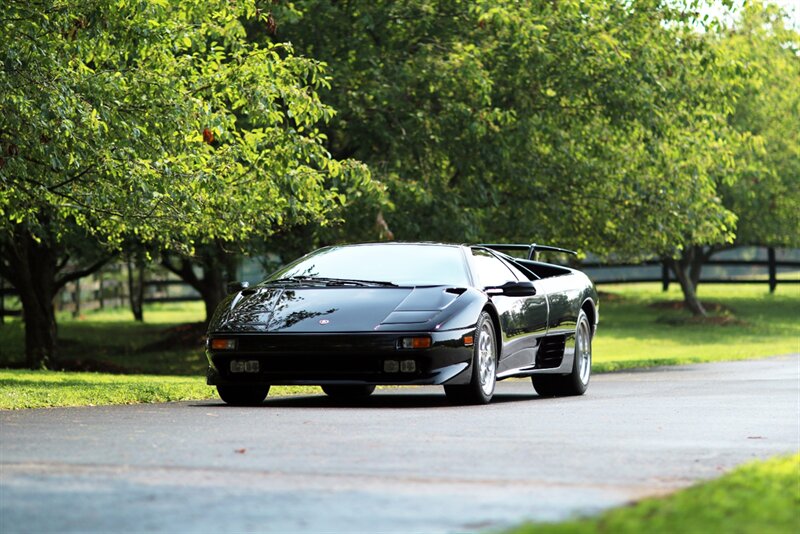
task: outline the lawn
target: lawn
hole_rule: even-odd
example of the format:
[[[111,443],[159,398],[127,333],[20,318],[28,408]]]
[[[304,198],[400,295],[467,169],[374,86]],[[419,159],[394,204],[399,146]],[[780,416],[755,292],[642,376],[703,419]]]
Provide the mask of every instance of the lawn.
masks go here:
[[[67,312],[58,315],[60,362],[69,370],[85,368],[120,373],[135,373],[200,376],[205,374],[205,359],[202,348],[202,331],[197,324],[203,319],[204,311],[202,302],[151,304],[145,306],[144,322],[135,322],[127,307],[86,313],[77,319]],[[24,361],[24,331],[20,320],[15,320],[0,326],[0,366],[21,366]]]
[[[202,381],[195,377],[136,375],[118,375],[106,373],[88,373],[12,370],[1,370],[0,375],[0,406],[11,409],[85,405],[122,404],[149,402],[163,402],[205,398],[212,392]]]
[[[626,507],[616,508],[594,517],[553,524],[528,524],[506,532],[508,534],[594,534],[598,533],[635,534],[647,532],[668,533],[784,534],[800,532],[800,453],[795,455],[746,464],[720,478],[662,498],[647,499]]]
[[[657,284],[601,285],[600,324],[594,343],[594,371],[603,371],[632,367],[742,359],[800,352],[800,285],[780,285],[774,294],[770,294],[764,285],[737,285],[711,284],[699,286],[699,297],[712,311],[712,317],[704,321],[695,321],[688,312],[674,307],[681,302],[681,292],[674,284],[666,294]]]
[[[128,375],[101,373],[15,370],[0,370],[0,408],[7,409],[39,408],[46,407],[145,403],[203,399],[216,397],[216,391],[205,384],[204,379],[190,376],[140,375]],[[322,393],[318,387],[298,386],[276,386],[271,389],[271,396]]]
[[[68,313],[59,317],[60,359],[65,371],[86,370],[95,372],[83,373],[0,370],[0,409],[53,406],[145,402],[206,398],[213,395],[213,389],[204,385],[206,363],[202,348],[202,328],[197,324],[203,317],[202,303],[158,304],[145,306],[145,323],[134,322],[126,309],[106,310],[88,313],[74,320]],[[677,306],[680,302],[680,291],[674,287],[665,294],[657,284],[601,285],[600,328],[594,342],[594,371],[599,372],[632,367],[750,358],[800,352],[800,286],[783,285],[772,295],[763,286],[700,285],[699,297],[714,310],[710,320],[699,322]],[[23,325],[16,319],[0,326],[0,367],[21,367],[24,361]],[[314,388],[274,388],[270,395],[316,392]]]

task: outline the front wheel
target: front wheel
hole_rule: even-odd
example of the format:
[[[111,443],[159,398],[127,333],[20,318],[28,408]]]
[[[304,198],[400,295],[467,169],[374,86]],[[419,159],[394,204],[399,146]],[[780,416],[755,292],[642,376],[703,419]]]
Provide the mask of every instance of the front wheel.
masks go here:
[[[473,353],[471,382],[466,385],[445,385],[444,387],[448,400],[454,404],[488,404],[491,400],[495,389],[496,381],[497,345],[493,323],[490,315],[484,311],[480,316],[477,325]]]
[[[591,375],[592,347],[592,328],[585,313],[582,309],[579,314],[576,329],[573,369],[569,375],[535,375],[531,377],[534,388],[539,395],[545,397],[583,395],[587,389]]]
[[[231,386],[220,386],[216,387],[220,398],[227,404],[234,406],[258,406],[264,401],[268,394],[271,386],[257,386],[253,385]]]

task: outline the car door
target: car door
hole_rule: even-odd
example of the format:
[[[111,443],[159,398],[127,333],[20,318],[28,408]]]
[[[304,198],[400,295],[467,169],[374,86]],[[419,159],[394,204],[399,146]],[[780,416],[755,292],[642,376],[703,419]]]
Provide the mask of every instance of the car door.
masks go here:
[[[497,369],[499,374],[511,370],[534,365],[538,339],[547,333],[548,323],[548,303],[546,293],[537,287],[537,295],[519,297],[491,293],[489,297],[497,310],[501,327],[502,346]],[[501,286],[510,281],[530,280],[527,276],[514,266],[502,260],[486,249],[472,248],[471,264],[479,286],[483,289]],[[535,287],[539,281],[534,281]]]

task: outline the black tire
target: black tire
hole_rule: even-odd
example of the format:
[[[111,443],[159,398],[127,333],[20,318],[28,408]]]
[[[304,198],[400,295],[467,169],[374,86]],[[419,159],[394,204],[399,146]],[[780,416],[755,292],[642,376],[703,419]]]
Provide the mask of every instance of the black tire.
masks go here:
[[[448,401],[456,405],[469,404],[480,405],[489,403],[492,399],[496,384],[497,355],[498,357],[497,342],[493,321],[488,313],[483,311],[479,317],[476,327],[472,363],[472,371],[470,383],[466,385],[445,385],[444,388]]]
[[[345,401],[354,401],[367,398],[375,391],[376,387],[375,385],[324,385],[320,387],[327,395],[333,399]]]
[[[233,386],[226,386],[218,385],[217,389],[219,396],[225,403],[234,406],[257,406],[263,403],[269,392],[270,386],[249,385]]]
[[[583,395],[588,387],[591,375],[592,345],[592,327],[583,309],[579,313],[576,329],[574,358],[572,372],[567,375],[533,375],[531,378],[533,386],[538,395],[542,397],[554,397]]]

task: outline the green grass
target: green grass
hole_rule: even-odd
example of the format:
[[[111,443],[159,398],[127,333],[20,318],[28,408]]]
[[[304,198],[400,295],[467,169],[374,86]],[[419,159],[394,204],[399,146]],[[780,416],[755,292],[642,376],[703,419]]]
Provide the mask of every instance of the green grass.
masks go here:
[[[38,408],[60,406],[83,406],[163,402],[204,399],[216,397],[216,391],[206,385],[204,378],[196,377],[145,375],[119,375],[95,373],[81,373],[48,371],[0,370],[0,408],[9,409]],[[271,388],[270,396],[318,393],[320,388],[311,387],[278,386]]]
[[[67,406],[138,403],[145,402],[162,402],[206,398],[211,392],[200,378],[144,375],[122,375],[41,371],[11,370],[0,370],[0,406],[7,409],[34,408],[57,406]]]
[[[60,357],[67,367],[106,371],[115,373],[68,373],[0,371],[0,409],[33,407],[142,402],[206,398],[212,396],[214,389],[203,385],[206,363],[198,328],[181,338],[181,325],[202,321],[204,311],[201,302],[145,306],[145,323],[134,322],[127,308],[86,313],[75,320],[67,313],[59,316]],[[700,299],[723,306],[709,322],[694,322],[686,311],[662,307],[664,302],[678,302],[682,299],[677,287],[664,294],[657,284],[601,285],[600,328],[594,342],[594,372],[636,367],[749,358],[800,352],[800,286],[782,285],[773,296],[762,286],[700,285]],[[15,320],[0,326],[0,367],[20,367],[24,362],[24,335],[22,322]],[[308,388],[292,389],[275,388],[274,394],[316,391]],[[178,338],[178,346],[169,345]]]
[[[575,520],[554,524],[528,524],[509,531],[505,534],[581,534],[612,533],[617,534],[666,533],[786,534],[800,532],[800,454],[747,464],[718,479],[697,485],[664,498],[646,499],[630,506],[610,510],[596,517]]]
[[[197,323],[203,320],[204,310],[202,302],[184,303],[150,304],[145,306],[144,322],[135,322],[128,308],[120,308],[87,313],[76,319],[68,313],[58,313],[59,343],[59,358],[68,362],[101,362],[116,371],[141,374],[158,374],[196,376],[204,375],[206,363],[199,334],[193,345],[147,351],[148,346],[163,340],[176,326],[189,323]],[[24,362],[24,326],[18,319],[0,326],[0,366],[22,366]]]
[[[658,303],[680,302],[682,298],[679,288],[673,286],[665,294],[657,284],[631,284],[627,285],[601,285],[600,326],[593,345],[594,371],[598,372],[628,368],[754,358],[766,356],[800,352],[800,285],[786,285],[778,287],[775,294],[770,294],[764,286],[736,285],[699,285],[699,295],[702,301],[722,305],[722,309],[715,312],[710,320],[696,322],[687,311],[658,307]]]

